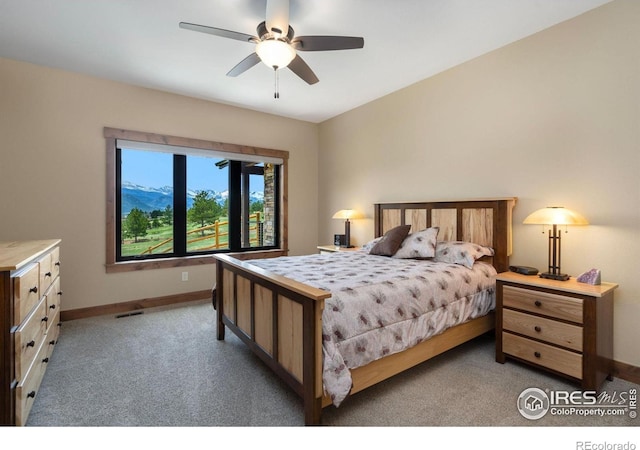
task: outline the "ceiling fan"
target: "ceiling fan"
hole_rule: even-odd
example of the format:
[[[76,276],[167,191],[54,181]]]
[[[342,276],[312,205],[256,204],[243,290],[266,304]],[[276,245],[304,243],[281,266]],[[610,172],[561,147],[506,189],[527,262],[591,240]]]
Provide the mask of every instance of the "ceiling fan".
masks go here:
[[[235,77],[243,73],[261,61],[276,72],[276,88],[274,96],[279,99],[277,70],[287,67],[299,77],[310,85],[317,83],[319,79],[303,59],[298,55],[297,51],[321,51],[355,49],[363,48],[365,40],[361,37],[337,36],[295,36],[294,30],[289,24],[289,0],[267,0],[266,7],[266,19],[257,26],[257,36],[213,27],[184,22],[179,23],[180,28],[214,35],[255,44],[255,51],[240,62],[228,72],[227,76]]]

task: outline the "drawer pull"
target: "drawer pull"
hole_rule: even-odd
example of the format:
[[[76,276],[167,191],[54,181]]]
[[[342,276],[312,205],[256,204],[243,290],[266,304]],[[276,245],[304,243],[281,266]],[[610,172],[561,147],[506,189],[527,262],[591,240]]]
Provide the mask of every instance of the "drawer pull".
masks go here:
[[[37,391],[32,391],[27,394],[28,399],[29,398],[35,398],[36,392]]]
[[[534,330],[539,333],[540,331],[541,333],[541,328],[540,326],[536,326],[535,325]]]
[[[534,303],[536,307],[540,307],[542,306],[542,302],[541,302],[538,300],[537,299]]]
[[[34,347],[35,345],[35,341],[33,340],[29,342],[26,345],[26,347]]]
[[[47,318],[46,316],[41,319],[42,322],[47,322],[48,320],[48,316]]]
[[[60,291],[56,293],[58,294],[56,295],[60,296],[64,293],[61,291]]]
[[[44,276],[47,277],[51,277],[52,273],[50,272],[46,272]]]
[[[56,307],[57,306],[52,304],[49,308],[51,309],[55,309]]]
[[[59,267],[61,265],[59,261],[56,261],[54,265]]]
[[[50,342],[49,340],[49,345],[55,345],[56,343],[56,341],[55,340],[51,340]]]
[[[47,357],[42,360],[43,363],[47,363],[49,362],[49,358]]]
[[[540,352],[536,352],[538,351],[534,352],[534,355],[536,358],[540,358],[541,356]]]
[[[31,288],[30,287],[29,292],[33,293],[37,293],[38,292],[38,288],[39,287],[35,286]]]

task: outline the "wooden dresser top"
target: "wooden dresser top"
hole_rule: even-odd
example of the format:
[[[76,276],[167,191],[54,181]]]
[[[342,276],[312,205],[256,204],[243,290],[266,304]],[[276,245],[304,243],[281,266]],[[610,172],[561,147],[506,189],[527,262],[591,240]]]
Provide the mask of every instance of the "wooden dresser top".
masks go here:
[[[11,241],[0,241],[0,271],[11,271],[19,269],[34,259],[45,253],[60,243],[61,239],[52,239],[48,240]]]

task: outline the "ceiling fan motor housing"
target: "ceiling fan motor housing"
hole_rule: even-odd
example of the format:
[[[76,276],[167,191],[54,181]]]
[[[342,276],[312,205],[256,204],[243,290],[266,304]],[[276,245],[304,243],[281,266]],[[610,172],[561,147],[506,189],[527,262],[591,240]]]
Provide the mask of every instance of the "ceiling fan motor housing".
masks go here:
[[[263,21],[257,26],[256,31],[261,41],[269,39],[279,39],[285,41],[290,44],[293,39],[294,35],[294,29],[290,26],[288,26],[288,31],[286,36],[284,36],[280,33],[273,33],[268,30],[265,21]]]

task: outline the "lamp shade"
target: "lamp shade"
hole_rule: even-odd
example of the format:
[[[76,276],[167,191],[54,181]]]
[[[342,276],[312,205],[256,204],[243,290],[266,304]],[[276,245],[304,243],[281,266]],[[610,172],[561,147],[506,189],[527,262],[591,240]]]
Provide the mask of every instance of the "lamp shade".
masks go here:
[[[270,39],[259,42],[256,46],[256,52],[263,63],[272,68],[276,68],[278,69],[286,67],[295,58],[296,53],[292,46],[283,41],[275,39]]]
[[[588,225],[587,219],[580,214],[567,208],[556,206],[539,209],[540,210],[535,211],[525,218],[523,224],[552,225]]]
[[[334,219],[352,219],[359,218],[359,215],[360,216],[358,212],[352,209],[343,209],[345,210],[340,210],[335,213],[332,217]]]

